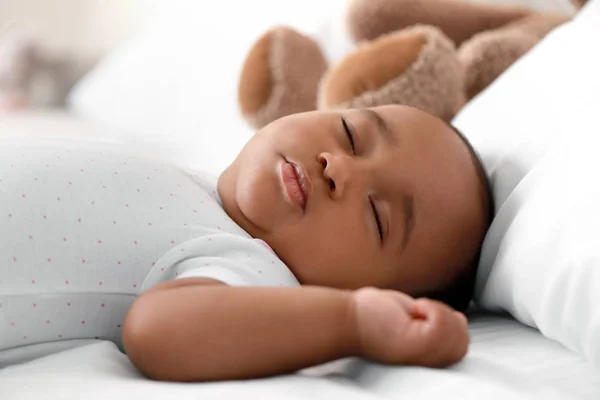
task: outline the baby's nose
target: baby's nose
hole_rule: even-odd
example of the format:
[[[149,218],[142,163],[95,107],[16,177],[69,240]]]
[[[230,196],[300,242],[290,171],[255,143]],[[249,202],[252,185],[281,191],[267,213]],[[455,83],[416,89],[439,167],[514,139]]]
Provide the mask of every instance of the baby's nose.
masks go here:
[[[341,198],[347,188],[351,175],[351,167],[349,164],[351,161],[349,157],[343,156],[337,156],[327,152],[323,152],[318,157],[318,161],[323,167],[323,176],[329,188],[331,196],[335,198]]]

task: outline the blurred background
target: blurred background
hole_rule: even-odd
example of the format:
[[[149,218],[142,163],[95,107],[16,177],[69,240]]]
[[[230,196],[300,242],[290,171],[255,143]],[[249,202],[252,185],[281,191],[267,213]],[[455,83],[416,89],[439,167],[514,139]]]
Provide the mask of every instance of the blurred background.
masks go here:
[[[238,80],[246,55],[255,41],[272,25],[288,25],[318,40],[330,62],[339,61],[348,51],[343,28],[343,12],[349,0],[0,0],[0,135],[59,135],[77,138],[94,138],[124,143],[154,157],[171,160],[217,174],[228,165],[255,131],[242,117],[237,100]],[[569,0],[459,0],[464,1],[525,5],[541,10],[565,13],[575,12]]]
[[[25,75],[35,74],[31,69],[37,69],[39,73],[35,78],[32,103],[39,106],[56,106],[61,104],[69,88],[101,59],[126,39],[156,23],[168,8],[172,8],[176,1],[168,0],[0,0],[0,90],[24,84]],[[4,103],[26,101],[23,99],[4,99]],[[2,97],[0,93],[0,108],[2,103]]]
[[[53,50],[73,53],[85,58],[96,58],[106,53],[134,32],[142,28],[148,20],[159,13],[158,8],[172,1],[150,0],[0,0],[0,31],[3,37],[12,34],[29,34],[42,40],[45,46]]]
[[[326,15],[328,7],[345,2],[342,0],[317,1],[313,0],[294,1],[290,0],[231,0],[223,2],[200,0],[0,0],[0,108],[25,106],[25,102],[35,106],[61,106],[69,89],[101,60],[123,43],[141,32],[147,31],[166,20],[193,17],[200,23],[208,16],[232,25],[231,35],[235,34],[236,19],[254,19],[261,13],[261,21],[291,23],[306,10],[314,10],[317,4],[321,13]],[[542,9],[565,12],[572,10],[568,0],[469,0],[496,3],[526,4]],[[20,99],[13,92],[34,74],[27,99]],[[264,14],[271,14],[271,18],[264,19]]]
[[[121,42],[136,32],[145,29],[160,20],[160,16],[167,14],[177,8],[188,6],[193,11],[209,11],[212,6],[205,0],[0,0],[0,39],[11,33],[28,33],[43,40],[44,44],[55,50],[71,52],[88,59],[98,58],[110,51]],[[568,2],[551,0],[470,0],[491,3],[500,3],[529,4],[534,7],[543,9],[564,11],[570,9]],[[281,3],[292,3],[294,0],[286,0]],[[240,4],[247,0],[239,0]]]

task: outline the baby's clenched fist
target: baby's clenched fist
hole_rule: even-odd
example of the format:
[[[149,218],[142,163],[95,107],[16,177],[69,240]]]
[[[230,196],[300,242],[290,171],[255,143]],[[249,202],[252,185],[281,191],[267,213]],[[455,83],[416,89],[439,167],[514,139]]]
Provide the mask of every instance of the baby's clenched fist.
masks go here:
[[[353,293],[352,298],[353,315],[361,356],[378,362],[402,365],[416,365],[430,367],[443,367],[457,362],[463,358],[468,351],[469,339],[466,319],[464,315],[437,301],[426,299],[414,299],[398,291],[364,288]]]

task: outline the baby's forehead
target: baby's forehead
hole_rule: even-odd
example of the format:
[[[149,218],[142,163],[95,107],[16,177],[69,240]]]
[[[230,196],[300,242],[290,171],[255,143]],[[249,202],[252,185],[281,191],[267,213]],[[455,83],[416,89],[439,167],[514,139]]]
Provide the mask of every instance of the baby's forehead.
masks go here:
[[[411,138],[416,140],[401,140],[397,153],[388,158],[387,162],[391,172],[391,178],[387,182],[394,195],[392,200],[399,204],[406,204],[408,199],[412,199],[413,207],[441,218],[456,219],[456,215],[461,214],[467,209],[471,214],[480,214],[482,209],[489,213],[490,186],[485,169],[476,151],[465,136],[451,124],[440,121],[434,125],[435,131],[400,132],[406,139]],[[402,149],[405,144],[411,150]]]

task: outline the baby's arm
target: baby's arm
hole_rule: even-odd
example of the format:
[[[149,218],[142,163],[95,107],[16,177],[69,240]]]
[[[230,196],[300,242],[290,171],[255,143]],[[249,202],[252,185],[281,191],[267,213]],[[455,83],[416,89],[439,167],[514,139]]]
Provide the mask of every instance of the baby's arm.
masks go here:
[[[316,288],[280,288],[230,287],[202,278],[190,278],[167,282],[143,295],[134,303],[125,322],[123,339],[129,357],[140,370],[151,378],[163,380],[195,381],[250,378],[288,372],[334,359],[355,354],[357,345],[350,307],[351,292]]]
[[[204,278],[188,278],[161,284],[143,295],[134,303],[125,321],[123,339],[128,355],[136,367],[151,378],[160,380],[199,381],[254,378],[289,372],[347,356],[364,356],[385,362],[430,365],[446,365],[456,361],[464,355],[468,341],[465,323],[452,312],[433,302],[419,303],[402,294],[371,289],[355,292],[313,287],[290,288],[230,287]],[[455,347],[448,347],[448,331],[459,340]]]

